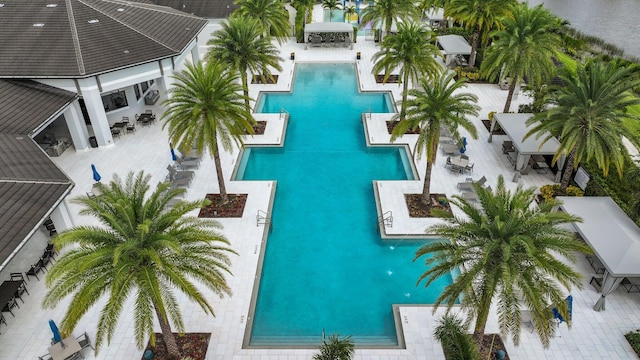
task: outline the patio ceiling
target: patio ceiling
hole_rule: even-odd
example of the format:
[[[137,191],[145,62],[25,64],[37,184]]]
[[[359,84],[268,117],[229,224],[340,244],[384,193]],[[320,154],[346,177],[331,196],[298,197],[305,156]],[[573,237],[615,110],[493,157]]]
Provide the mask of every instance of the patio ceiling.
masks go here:
[[[441,36],[437,36],[437,41],[442,48],[444,53],[448,55],[471,55],[471,47],[464,37],[457,35],[443,35]]]
[[[544,136],[536,137],[535,135],[523,140],[524,136],[531,129],[524,123],[534,114],[526,113],[502,113],[494,115],[494,119],[506,133],[512,141],[519,154],[524,155],[552,155],[556,153],[560,147],[560,143],[555,137],[542,144],[542,140],[546,137]]]

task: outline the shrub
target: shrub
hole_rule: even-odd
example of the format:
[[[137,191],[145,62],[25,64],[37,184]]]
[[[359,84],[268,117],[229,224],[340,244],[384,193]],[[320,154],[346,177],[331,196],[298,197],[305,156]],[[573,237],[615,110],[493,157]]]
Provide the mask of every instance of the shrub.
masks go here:
[[[625,333],[625,337],[637,355],[640,356],[640,333],[637,329],[636,331],[632,331],[626,334]]]
[[[560,184],[549,184],[541,187],[540,190],[541,195],[545,201],[555,197],[559,195],[558,193],[560,189]],[[580,197],[584,196],[584,192],[577,186],[569,185],[566,190],[566,196],[576,196]]]
[[[441,343],[446,360],[480,360],[480,354],[476,345],[471,335],[467,333],[462,321],[459,317],[452,315],[444,315],[439,321],[438,325],[435,329],[434,334],[435,338]]]

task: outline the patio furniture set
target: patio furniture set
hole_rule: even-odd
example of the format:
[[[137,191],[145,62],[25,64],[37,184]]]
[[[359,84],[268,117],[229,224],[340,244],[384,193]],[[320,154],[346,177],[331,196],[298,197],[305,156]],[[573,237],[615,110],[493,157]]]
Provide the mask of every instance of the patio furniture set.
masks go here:
[[[188,188],[195,175],[195,171],[186,169],[198,169],[201,160],[201,156],[181,156],[176,159],[175,164],[167,166],[168,174],[165,179],[165,182],[169,182],[171,184],[171,188]],[[172,207],[180,200],[174,198],[168,205]]]
[[[456,172],[463,173],[467,171],[471,173],[473,172],[474,164],[469,161],[469,156],[462,154],[458,156],[448,156],[446,160],[445,166],[451,170]]]
[[[131,133],[135,133],[135,124],[131,123],[128,116],[123,116],[121,121],[117,122],[110,126],[111,133],[113,137],[117,137],[119,138],[121,134],[126,133],[124,134]]]
[[[13,308],[20,308],[17,299],[20,299],[23,304],[24,302],[22,295],[26,292],[28,295],[29,293],[26,287],[26,282],[22,273],[10,273],[10,280],[4,281],[0,286],[0,304],[1,308],[0,317],[0,324],[7,325],[6,319],[2,313],[9,312],[14,318]]]
[[[58,342],[52,341],[51,345],[48,349],[48,353],[38,357],[39,360],[74,360],[83,359],[82,351],[86,348],[94,349],[91,342],[90,338],[86,332],[81,335],[76,337],[72,335]]]
[[[311,47],[324,47],[322,46],[337,47],[342,46],[346,47],[350,46],[351,41],[348,34],[344,33],[313,33],[308,35],[307,41]]]

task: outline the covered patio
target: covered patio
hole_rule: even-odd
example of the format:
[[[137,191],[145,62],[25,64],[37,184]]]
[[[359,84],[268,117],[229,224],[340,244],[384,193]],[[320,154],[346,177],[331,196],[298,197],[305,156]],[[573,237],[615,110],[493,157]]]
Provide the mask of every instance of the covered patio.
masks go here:
[[[546,136],[531,136],[525,140],[522,140],[531,127],[526,125],[526,121],[534,115],[527,113],[502,113],[494,115],[494,120],[491,125],[488,142],[492,142],[493,134],[497,123],[505,133],[511,140],[503,142],[503,152],[514,166],[515,170],[523,174],[529,173],[529,165],[539,172],[548,172],[548,167],[542,155],[555,155],[560,146],[559,141],[554,137],[547,141],[543,145],[542,141]],[[559,159],[559,169],[564,162],[564,156]]]
[[[561,210],[581,217],[583,222],[573,224],[577,232],[594,251],[595,255],[605,268],[602,284],[602,293],[592,309],[599,311],[605,310],[605,300],[607,296],[614,292],[625,277],[634,278],[640,278],[640,229],[610,197],[558,197],[557,199],[562,201]]]
[[[445,64],[448,66],[453,63],[457,66],[466,66],[467,59],[471,52],[471,46],[464,37],[457,35],[444,35],[436,37],[436,44],[442,51],[445,56]]]
[[[312,47],[317,46],[350,46],[353,40],[353,27],[350,23],[336,22],[316,22],[305,25],[305,43],[310,44]]]

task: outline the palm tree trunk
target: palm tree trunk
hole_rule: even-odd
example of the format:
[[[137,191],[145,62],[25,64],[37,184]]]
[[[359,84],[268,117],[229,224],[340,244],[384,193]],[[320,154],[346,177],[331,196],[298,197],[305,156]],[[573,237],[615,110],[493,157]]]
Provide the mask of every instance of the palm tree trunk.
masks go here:
[[[216,146],[216,150],[213,155],[215,167],[216,169],[220,193],[223,203],[226,203],[228,200],[226,188],[224,180],[219,152],[219,148],[220,147]]]
[[[468,69],[471,70],[475,65],[476,57],[476,53],[478,45],[479,40],[480,30],[478,26],[476,26],[472,34],[471,39],[471,46],[472,44],[471,52],[468,64]]]
[[[307,22],[309,25],[312,21],[313,5],[313,2],[311,5],[307,7],[306,11],[307,17]]]
[[[166,348],[170,358],[174,360],[180,358],[180,353],[174,336],[172,332],[171,327],[167,319],[163,317],[158,308],[154,303],[154,308],[159,322],[163,337]]]
[[[511,79],[511,84],[509,84],[508,94],[503,112],[508,113],[509,111],[515,89],[517,85],[517,79]]]
[[[244,69],[241,72],[242,76],[241,76],[243,91],[245,97],[244,101],[247,112],[251,113],[250,108],[249,97],[248,86],[248,82],[247,71],[248,70]]]
[[[408,88],[409,74],[406,70],[404,73],[403,80],[403,89],[401,105],[400,119],[399,120],[401,121],[405,119],[406,111],[406,103],[408,95]]]
[[[480,302],[477,307],[476,321],[474,329],[474,337],[477,341],[482,339],[484,334],[491,306],[492,295],[495,293],[495,287],[493,291],[486,289],[481,289],[483,292]]]
[[[423,204],[430,212],[431,206],[431,202],[430,187],[432,168],[432,161],[427,161],[426,169],[424,179],[422,195],[422,199],[421,200]]]
[[[560,184],[559,195],[563,196],[566,194],[566,190],[569,184],[574,168],[574,163],[576,148],[574,147],[569,154],[565,162],[564,171],[561,180]]]

